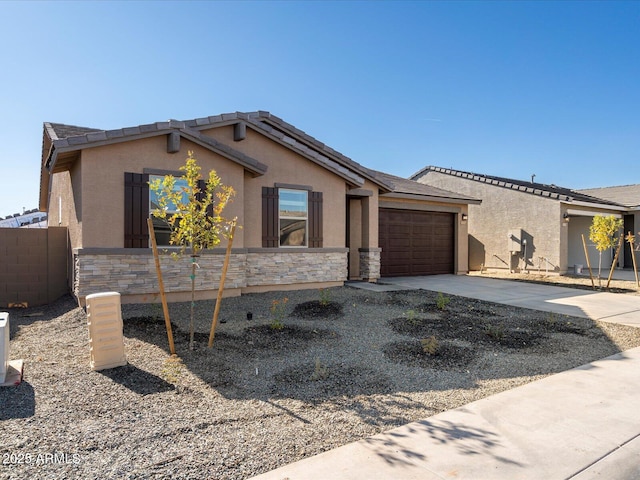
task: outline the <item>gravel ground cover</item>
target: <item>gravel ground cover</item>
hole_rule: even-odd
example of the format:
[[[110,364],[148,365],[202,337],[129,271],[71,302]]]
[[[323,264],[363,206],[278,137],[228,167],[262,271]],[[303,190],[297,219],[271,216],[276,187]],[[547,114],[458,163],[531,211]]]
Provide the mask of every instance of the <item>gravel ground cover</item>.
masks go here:
[[[123,305],[125,347],[129,365],[95,373],[89,370],[89,345],[85,313],[68,297],[46,307],[11,311],[11,359],[25,359],[24,380],[20,386],[0,389],[0,478],[32,479],[47,478],[145,478],[244,479],[298,460],[600,358],[640,345],[640,329],[557,315],[452,296],[443,298],[430,291],[372,292],[345,286],[326,291],[306,290],[252,294],[223,300],[214,348],[206,348],[214,302],[196,303],[196,349],[188,348],[189,304],[172,304],[170,308],[179,359],[170,359],[160,305]],[[274,301],[283,308],[281,329],[271,329]]]

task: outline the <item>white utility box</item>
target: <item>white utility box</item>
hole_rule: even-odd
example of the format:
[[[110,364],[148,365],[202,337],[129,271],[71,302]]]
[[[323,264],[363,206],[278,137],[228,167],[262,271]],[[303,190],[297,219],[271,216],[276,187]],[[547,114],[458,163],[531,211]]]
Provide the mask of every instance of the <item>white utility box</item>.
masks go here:
[[[6,378],[7,372],[9,365],[9,353],[10,333],[9,314],[6,312],[0,312],[0,384],[4,383]]]
[[[92,370],[101,370],[126,365],[127,361],[124,350],[123,327],[120,294],[116,292],[107,292],[88,295],[86,299],[87,319],[89,332],[90,354],[90,365]]]

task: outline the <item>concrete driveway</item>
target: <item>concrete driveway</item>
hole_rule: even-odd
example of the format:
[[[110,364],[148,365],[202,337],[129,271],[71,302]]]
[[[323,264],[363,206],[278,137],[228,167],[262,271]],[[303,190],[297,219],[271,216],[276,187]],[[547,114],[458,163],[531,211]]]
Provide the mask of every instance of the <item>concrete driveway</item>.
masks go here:
[[[418,480],[467,479],[498,480],[509,479],[640,480],[640,415],[637,408],[640,395],[640,347],[506,391],[440,414],[300,461],[256,477],[261,480],[327,480],[414,479]],[[381,284],[358,284],[360,288],[384,291],[420,288],[523,307],[636,326],[640,326],[640,296],[613,294],[477,277],[443,275],[439,276],[385,279]]]
[[[377,288],[384,289],[423,289],[521,307],[628,325],[640,327],[640,295],[626,294],[617,294],[546,285],[495,279],[478,276],[438,275],[434,276],[383,278]]]

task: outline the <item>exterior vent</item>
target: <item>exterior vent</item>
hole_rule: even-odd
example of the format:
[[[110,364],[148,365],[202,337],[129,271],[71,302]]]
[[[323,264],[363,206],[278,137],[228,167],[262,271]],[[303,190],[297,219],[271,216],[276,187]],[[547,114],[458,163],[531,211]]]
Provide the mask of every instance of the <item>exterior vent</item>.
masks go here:
[[[176,153],[180,151],[180,134],[177,132],[170,132],[167,137],[167,153]]]
[[[102,370],[126,365],[127,361],[124,350],[123,329],[120,294],[116,292],[107,292],[88,295],[86,298],[90,349],[90,365],[92,370]]]

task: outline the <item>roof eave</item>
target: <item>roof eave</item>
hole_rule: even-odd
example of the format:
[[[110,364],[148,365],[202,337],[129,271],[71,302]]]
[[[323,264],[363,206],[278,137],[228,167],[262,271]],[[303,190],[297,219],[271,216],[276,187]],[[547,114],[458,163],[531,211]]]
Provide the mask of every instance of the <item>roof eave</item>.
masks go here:
[[[81,137],[87,138],[88,136],[71,137],[71,142],[67,139],[53,141],[52,151],[45,165],[50,173],[54,170],[58,154],[92,148],[165,135],[176,131],[183,137],[226,158],[239,164],[255,176],[264,175],[268,167],[260,162],[211,138],[201,135],[196,131],[191,131],[182,124],[178,125],[147,132],[142,132],[128,135],[122,134],[118,130],[93,134],[95,140],[80,141]],[[117,136],[109,138],[110,132],[116,132]],[[172,125],[174,122],[166,122]]]
[[[444,197],[432,195],[426,195],[398,192],[392,192],[386,193],[380,195],[381,198],[387,198],[408,199],[455,204],[469,204],[478,205],[482,203],[482,200],[466,198]]]
[[[587,202],[581,201],[570,200],[568,201],[560,201],[562,203],[573,206],[579,206],[592,208],[596,208],[606,210],[610,210],[620,212],[627,212],[632,210],[630,208],[622,205],[615,205],[596,203]]]

